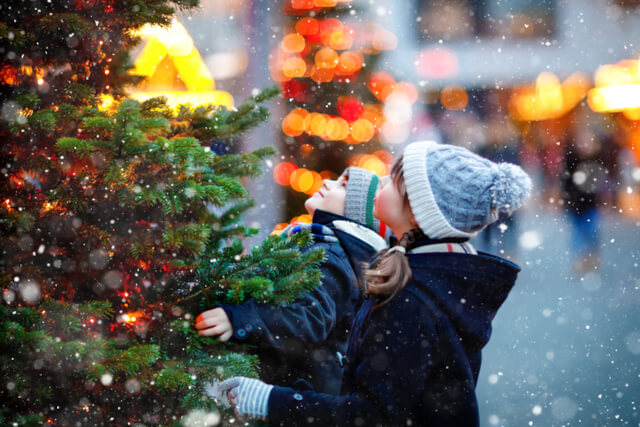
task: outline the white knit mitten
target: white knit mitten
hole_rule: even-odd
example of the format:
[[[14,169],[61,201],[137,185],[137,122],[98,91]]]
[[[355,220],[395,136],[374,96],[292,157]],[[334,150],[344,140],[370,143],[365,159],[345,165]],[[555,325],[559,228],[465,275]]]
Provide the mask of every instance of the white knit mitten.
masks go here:
[[[234,408],[237,414],[241,416],[246,416],[256,419],[266,419],[268,414],[268,399],[273,386],[265,383],[259,380],[243,377],[234,377],[224,381],[218,385],[221,392],[228,391],[228,395],[232,398]]]

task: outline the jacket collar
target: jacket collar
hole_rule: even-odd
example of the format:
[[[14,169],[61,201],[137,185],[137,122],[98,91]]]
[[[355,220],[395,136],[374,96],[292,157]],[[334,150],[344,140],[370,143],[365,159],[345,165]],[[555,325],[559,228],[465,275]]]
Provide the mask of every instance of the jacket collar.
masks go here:
[[[331,228],[335,233],[339,234],[340,242],[347,235],[371,247],[376,253],[381,250],[387,248],[387,244],[384,238],[379,235],[375,231],[361,223],[352,220],[346,217],[322,210],[315,210],[313,218],[313,223],[322,225]]]

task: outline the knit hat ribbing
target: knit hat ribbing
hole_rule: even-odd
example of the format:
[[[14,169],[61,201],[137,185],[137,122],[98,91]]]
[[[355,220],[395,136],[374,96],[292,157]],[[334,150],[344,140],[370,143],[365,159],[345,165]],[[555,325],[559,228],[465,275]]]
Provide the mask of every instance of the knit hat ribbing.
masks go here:
[[[418,225],[425,234],[432,238],[469,238],[485,227],[497,220],[499,211],[510,213],[522,206],[529,196],[531,189],[531,181],[527,174],[518,166],[506,163],[497,164],[479,156],[462,147],[441,144],[431,141],[422,141],[409,144],[404,151],[403,160],[403,174],[411,208]]]
[[[379,233],[380,223],[377,219],[373,217],[373,200],[379,184],[379,179],[375,174],[366,170],[356,167],[349,167],[343,172],[343,176],[348,177],[345,205],[345,217],[365,225]]]

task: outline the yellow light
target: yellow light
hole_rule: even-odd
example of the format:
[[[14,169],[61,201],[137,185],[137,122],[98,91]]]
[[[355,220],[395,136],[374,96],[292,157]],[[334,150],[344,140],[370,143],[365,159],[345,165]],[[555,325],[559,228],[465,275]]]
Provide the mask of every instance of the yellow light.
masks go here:
[[[626,60],[616,64],[609,64],[599,67],[596,72],[594,79],[596,87],[632,84],[640,83],[638,68],[639,61]]]
[[[377,157],[373,155],[367,155],[364,161],[362,161],[362,168],[369,171],[374,173],[378,176],[383,176],[387,174],[387,168],[385,164]]]
[[[168,104],[173,107],[184,103],[221,105],[231,108],[233,104],[233,98],[229,93],[215,90],[215,82],[186,29],[175,19],[168,28],[148,24],[133,34],[146,39],[146,44],[134,64],[133,74],[147,77],[146,84],[147,90],[132,89],[129,96],[140,101],[146,100],[153,97],[164,96],[168,99]],[[186,87],[186,91],[175,90],[181,87]]]
[[[134,63],[134,67],[133,74],[149,77],[155,73],[157,65],[162,61],[167,54],[167,49],[159,40],[150,38],[143,50]]]
[[[312,113],[308,116],[308,124],[307,131],[310,135],[321,136],[325,131],[327,121],[324,115],[317,113]]]
[[[628,118],[629,120],[636,121],[640,120],[640,108],[634,108],[632,109],[628,109],[623,111],[624,116]]]
[[[306,214],[302,215],[301,215],[297,218],[297,222],[306,223],[312,223],[312,219],[310,215]]]
[[[291,78],[304,76],[307,67],[305,62],[301,57],[295,56],[285,60],[282,66],[282,71],[285,76]]]
[[[330,119],[327,123],[325,130],[326,135],[328,139],[336,141],[341,140],[347,137],[349,133],[349,127],[348,122],[344,119],[339,117],[335,117]]]
[[[316,53],[315,58],[315,63],[318,68],[328,68],[330,69],[335,67],[339,63],[339,58],[336,52],[330,48],[326,47],[321,49]]]
[[[332,7],[336,6],[337,2],[337,0],[314,0],[315,6],[318,7]]]
[[[292,33],[284,37],[281,43],[282,48],[285,52],[294,53],[300,52],[304,50],[305,46],[305,39],[301,35],[296,33]]]
[[[100,104],[98,108],[103,111],[106,110],[110,109],[114,104],[115,100],[114,99],[111,95],[107,94],[103,94],[99,95]]]
[[[372,123],[365,119],[358,119],[352,123],[351,128],[351,135],[356,142],[366,142],[370,140],[374,136],[375,130]]]
[[[596,88],[589,91],[588,98],[589,105],[594,112],[614,112],[623,111],[627,117],[631,119],[638,116],[637,109],[640,108],[640,98],[638,98],[640,91],[640,62],[633,60],[627,60],[611,65],[603,65],[596,71],[595,78]]]
[[[314,177],[311,171],[305,170],[300,176],[297,183],[300,192],[305,192],[305,193],[311,189],[314,183]]]
[[[519,120],[532,121],[553,119],[563,116],[577,105],[585,96],[590,86],[588,77],[581,73],[575,73],[562,83],[552,73],[544,72],[537,78],[535,88],[529,87],[517,89],[510,101],[509,109],[512,115]]]
[[[180,80],[182,80],[190,91],[204,91],[213,90],[215,87],[215,83],[213,78],[203,61],[200,55],[196,49],[193,49],[189,54],[182,56],[172,56],[174,64],[180,75]]]
[[[222,91],[194,92],[180,91],[159,91],[155,92],[134,92],[130,94],[130,97],[141,102],[151,98],[163,96],[167,98],[168,105],[174,108],[181,104],[190,103],[195,105],[210,104],[222,106],[229,108],[233,107],[233,97],[228,92]]]
[[[307,194],[311,195],[318,191],[322,186],[322,182],[323,178],[320,173],[319,173],[315,171],[310,171],[313,176],[313,181],[312,185],[307,192]]]
[[[291,173],[290,178],[290,185],[295,191],[302,192],[298,184],[303,173],[307,172],[307,170],[303,168],[298,168]]]
[[[163,27],[156,25],[147,24],[135,32],[136,36],[159,40],[158,41],[167,48],[169,56],[181,56],[189,54],[194,47],[193,41],[187,30],[181,23],[174,19],[169,27]]]
[[[610,112],[621,111],[625,109],[631,109],[640,107],[640,84],[632,85],[620,85],[596,88],[592,89],[589,93],[588,98],[589,105],[594,112]]]

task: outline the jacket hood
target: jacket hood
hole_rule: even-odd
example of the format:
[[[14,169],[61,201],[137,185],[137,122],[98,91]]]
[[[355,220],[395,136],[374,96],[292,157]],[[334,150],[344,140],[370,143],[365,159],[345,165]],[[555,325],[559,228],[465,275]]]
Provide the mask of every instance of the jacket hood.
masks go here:
[[[446,314],[453,324],[465,345],[477,350],[485,346],[491,336],[491,323],[497,311],[506,299],[514,284],[520,269],[516,264],[488,253],[479,252],[478,255],[455,253],[442,253],[408,254],[409,261],[413,274],[413,281],[421,291],[426,292]]]
[[[364,279],[362,272],[364,264],[369,262],[372,257],[378,252],[387,247],[386,240],[370,228],[364,225],[342,216],[325,211],[319,210],[315,210],[312,222],[327,226],[334,232],[347,256],[358,278],[358,281],[362,283]]]

